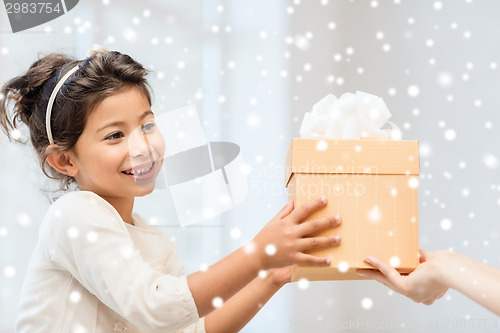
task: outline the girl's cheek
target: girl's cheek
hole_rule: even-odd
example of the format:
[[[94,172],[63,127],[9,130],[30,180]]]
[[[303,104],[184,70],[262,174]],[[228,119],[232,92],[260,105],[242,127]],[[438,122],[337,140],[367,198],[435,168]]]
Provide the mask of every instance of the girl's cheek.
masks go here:
[[[102,155],[104,158],[111,162],[114,161],[122,161],[124,156],[128,156],[130,155],[130,151],[127,143],[125,139],[122,143],[112,145],[108,145]]]
[[[154,148],[154,149],[158,154],[160,159],[162,159],[164,158],[165,150],[165,143],[163,138],[159,131],[157,131],[151,138],[151,142]]]

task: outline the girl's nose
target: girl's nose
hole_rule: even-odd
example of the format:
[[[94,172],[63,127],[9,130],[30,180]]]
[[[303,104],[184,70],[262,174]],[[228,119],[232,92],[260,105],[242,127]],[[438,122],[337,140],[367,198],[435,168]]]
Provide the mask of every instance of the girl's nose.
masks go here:
[[[149,156],[151,152],[151,146],[149,142],[148,137],[139,127],[130,133],[128,140],[129,155],[132,157]]]

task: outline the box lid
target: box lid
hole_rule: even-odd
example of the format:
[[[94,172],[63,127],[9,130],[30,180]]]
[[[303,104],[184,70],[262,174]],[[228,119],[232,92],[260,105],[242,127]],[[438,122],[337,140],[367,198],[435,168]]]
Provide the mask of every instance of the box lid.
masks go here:
[[[289,181],[294,173],[335,174],[395,174],[418,175],[420,170],[419,161],[418,140],[374,140],[368,139],[350,140],[311,139],[293,138],[287,154],[286,163],[285,186],[288,186]]]

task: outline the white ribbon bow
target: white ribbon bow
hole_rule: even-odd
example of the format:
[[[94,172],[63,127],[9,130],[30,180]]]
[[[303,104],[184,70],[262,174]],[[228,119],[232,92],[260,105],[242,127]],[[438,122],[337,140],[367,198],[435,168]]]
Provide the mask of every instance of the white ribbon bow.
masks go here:
[[[305,114],[300,130],[300,134],[302,138],[315,137],[338,139],[384,139],[401,140],[401,132],[398,126],[388,120],[392,115],[381,97],[359,91],[354,94],[350,93],[345,93],[338,99],[335,95],[329,94],[314,105],[312,111]],[[381,129],[386,123],[390,125],[392,129]]]

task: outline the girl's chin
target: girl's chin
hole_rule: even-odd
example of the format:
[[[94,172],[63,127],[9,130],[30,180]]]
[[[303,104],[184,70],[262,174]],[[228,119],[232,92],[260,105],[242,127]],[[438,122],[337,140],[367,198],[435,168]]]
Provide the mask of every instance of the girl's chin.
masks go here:
[[[153,192],[154,188],[154,184],[153,183],[153,187],[149,188],[147,188],[141,187],[141,190],[134,196],[138,197],[142,197],[149,194]]]
[[[135,182],[135,184],[132,184],[133,190],[135,192],[140,193],[140,194],[136,196],[143,196],[150,193],[154,190],[156,182],[156,177],[153,178],[146,182]]]

